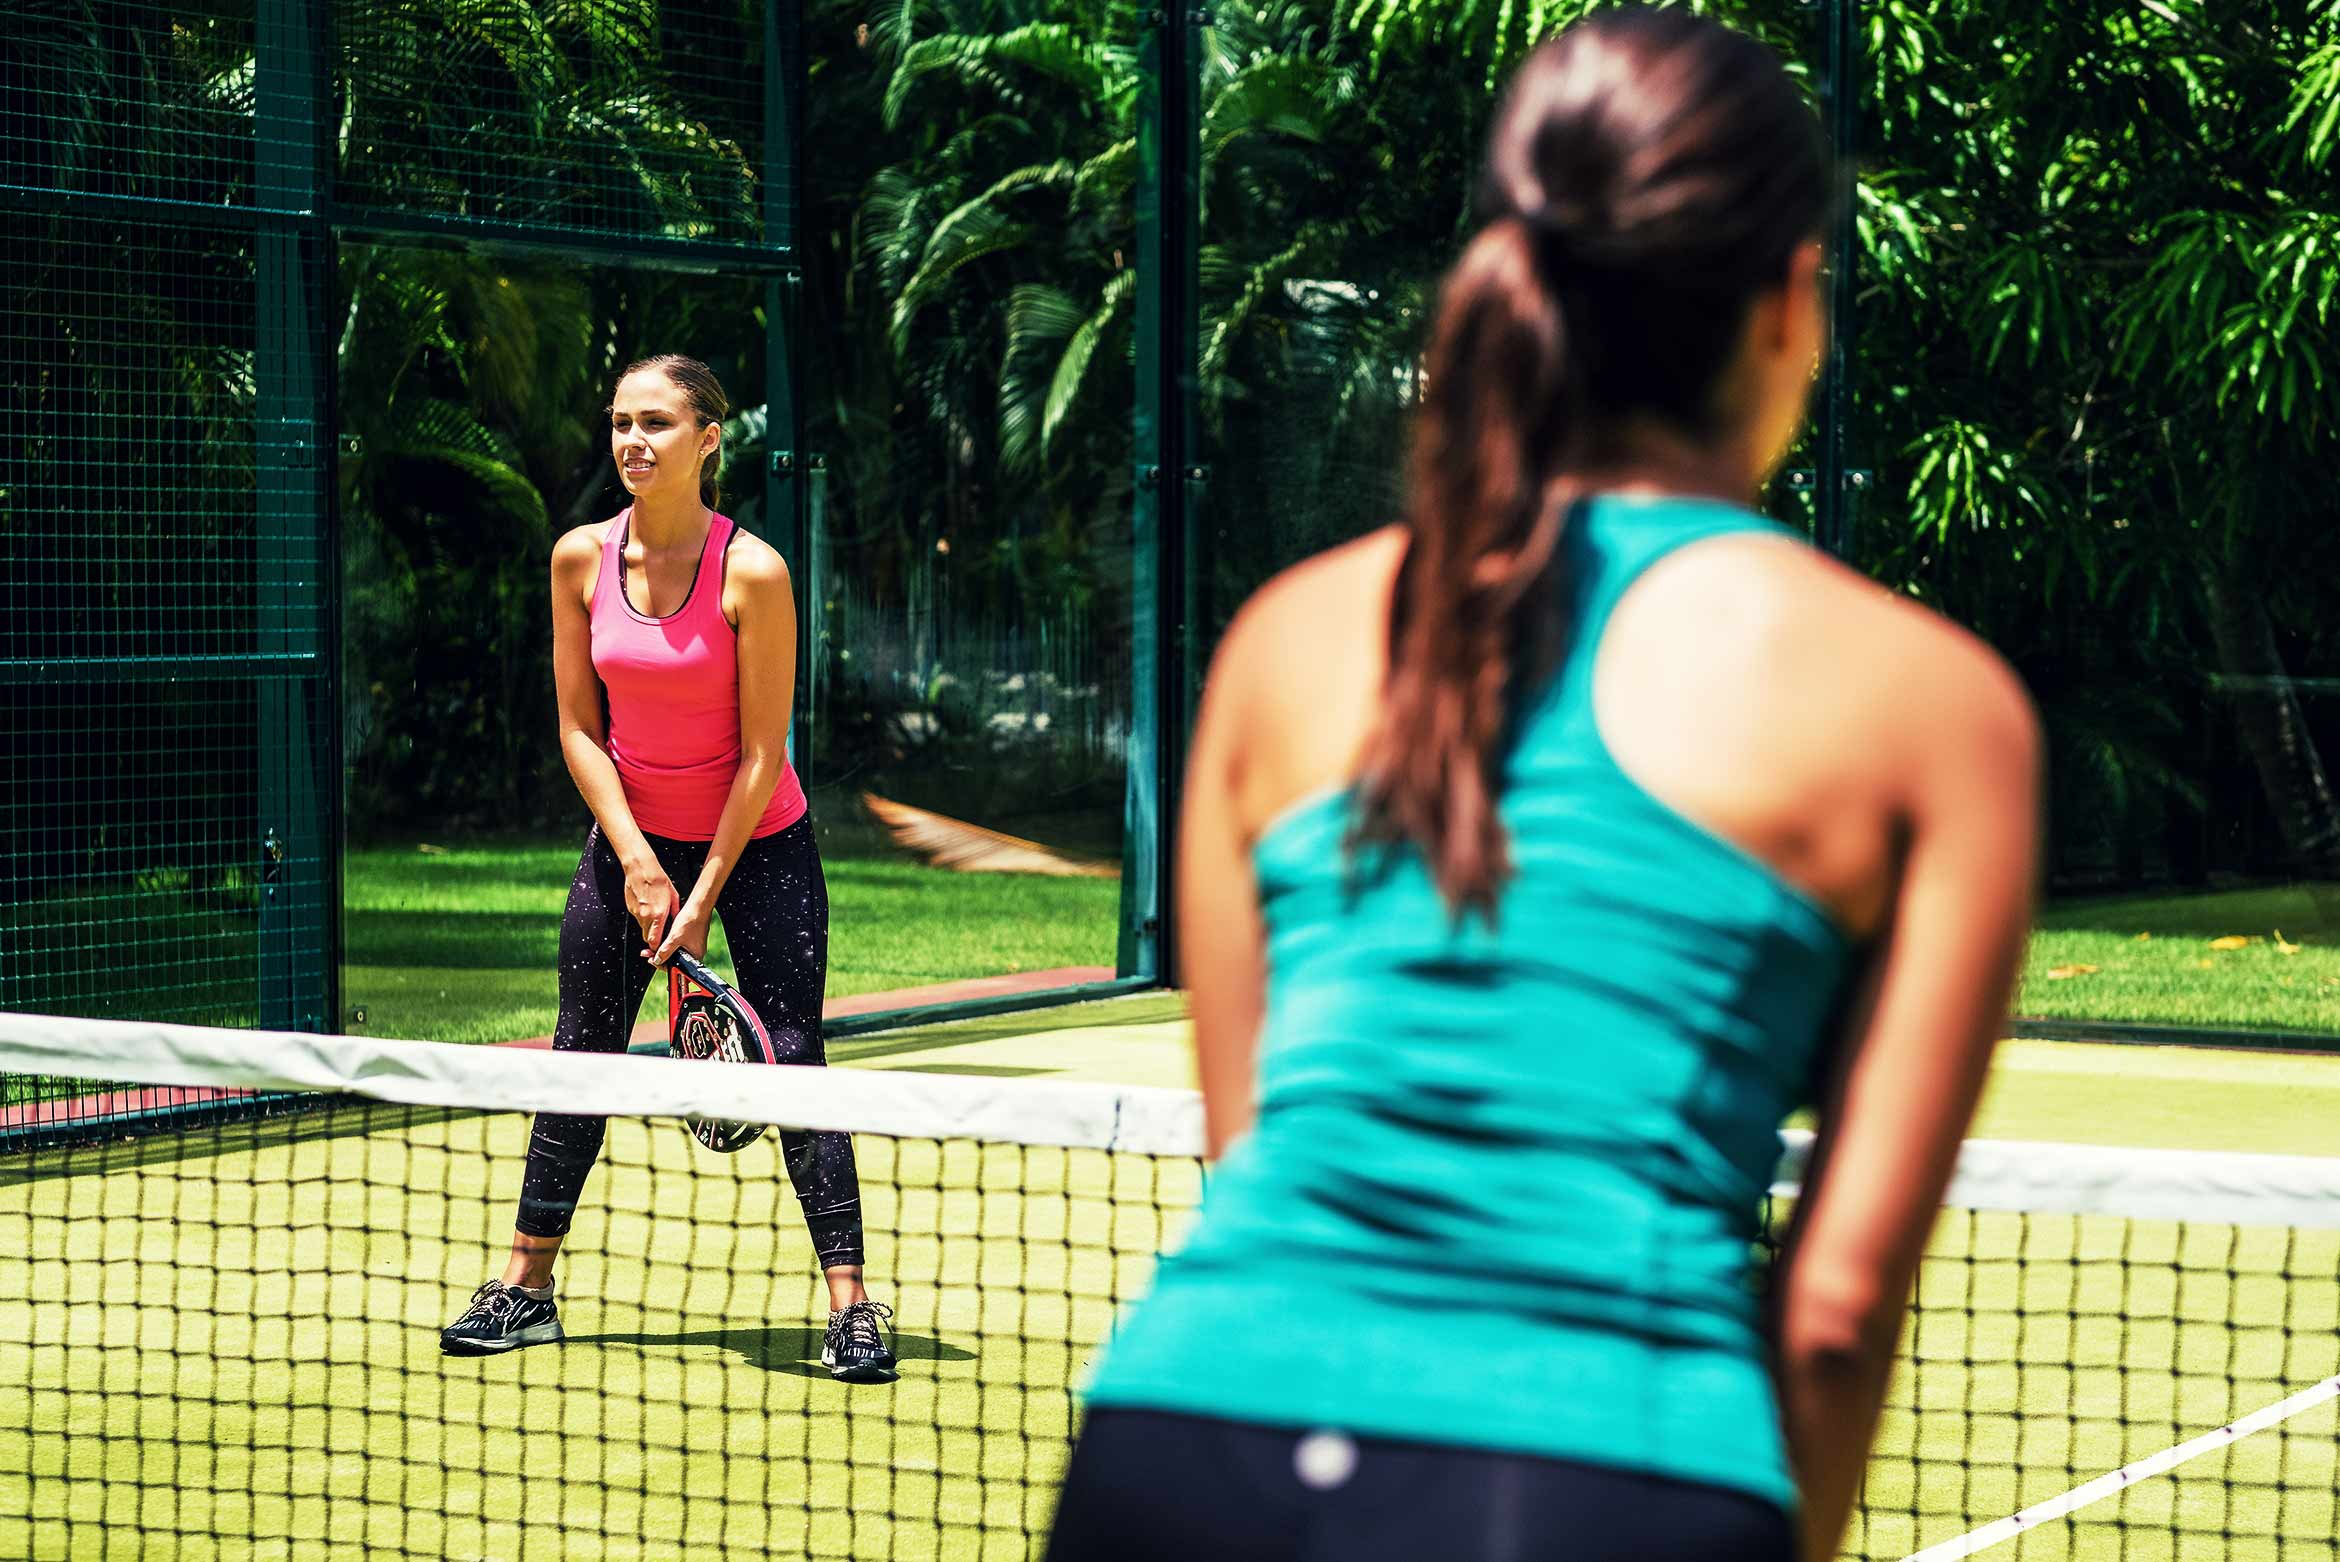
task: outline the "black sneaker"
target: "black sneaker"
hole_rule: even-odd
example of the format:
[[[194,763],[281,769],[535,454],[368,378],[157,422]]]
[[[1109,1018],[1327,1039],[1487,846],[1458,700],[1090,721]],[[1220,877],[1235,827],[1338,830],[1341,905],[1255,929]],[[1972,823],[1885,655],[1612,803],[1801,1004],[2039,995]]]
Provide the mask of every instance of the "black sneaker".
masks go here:
[[[443,1353],[466,1356],[499,1353],[530,1345],[560,1341],[564,1336],[553,1301],[548,1297],[540,1300],[500,1281],[491,1279],[480,1286],[465,1311],[441,1332]]]
[[[822,1363],[836,1379],[851,1382],[882,1382],[894,1379],[896,1358],[885,1340],[882,1323],[892,1316],[890,1308],[867,1299],[831,1313],[822,1350]]]

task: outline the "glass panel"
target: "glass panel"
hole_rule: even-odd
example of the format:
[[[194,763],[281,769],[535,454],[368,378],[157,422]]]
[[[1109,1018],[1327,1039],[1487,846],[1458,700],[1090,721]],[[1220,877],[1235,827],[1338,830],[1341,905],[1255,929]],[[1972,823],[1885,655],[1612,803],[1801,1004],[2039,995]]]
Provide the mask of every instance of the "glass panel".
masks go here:
[[[2331,125],[2329,80],[2310,71],[2315,25],[2296,7],[2208,48],[2192,8],[2154,8],[2093,26],[2060,12],[1934,13],[1926,30],[1872,30],[1866,89],[1857,451],[1880,479],[1857,533],[1860,566],[1979,630],[2020,668],[2047,722],[2052,784],[2049,895],[2018,1005],[2021,1014],[2087,1022],[2340,1031],[2340,699],[2340,612],[2334,595],[2332,310],[2340,256],[2323,237],[2335,221]]]
[[[807,602],[816,637],[806,685],[815,704],[808,772],[834,901],[831,997],[890,992],[890,1002],[1109,977],[1116,955],[1132,637],[1130,606],[1135,56],[1098,45],[1091,9],[1057,3],[959,35],[815,25],[806,152],[805,358],[811,370],[808,446],[826,463],[815,490]]]
[[[1326,28],[1321,12],[1306,7],[1219,13],[1205,52],[1200,396],[1211,476],[1197,546],[1199,634],[1205,656],[1246,596],[1283,566],[1400,518],[1407,423],[1438,281],[1475,225],[1469,201],[1496,89],[1527,50],[1569,18],[1475,8],[1392,17],[1384,28]],[[1717,8],[1797,62],[1813,43],[1805,7],[1774,2]],[[1809,499],[1783,482],[1772,508],[1794,524],[1809,525]],[[1809,439],[1790,465],[1810,465]]]
[[[507,1040],[551,1033],[559,914],[589,820],[555,742],[547,570],[553,539],[573,526],[609,518],[626,504],[610,461],[605,412],[616,370],[639,355],[677,349],[708,360],[731,398],[723,510],[753,531],[763,527],[764,364],[760,283],[405,246],[344,244],[333,316],[339,333],[346,820],[343,1025],[361,1033],[448,1040]]]

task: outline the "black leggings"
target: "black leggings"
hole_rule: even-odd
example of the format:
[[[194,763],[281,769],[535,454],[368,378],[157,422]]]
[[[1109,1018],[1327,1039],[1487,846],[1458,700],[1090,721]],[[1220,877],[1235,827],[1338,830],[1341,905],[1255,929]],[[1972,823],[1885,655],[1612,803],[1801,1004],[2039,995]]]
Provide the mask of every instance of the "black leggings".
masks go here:
[[[748,843],[715,906],[727,935],[738,990],[764,1021],[780,1063],[824,1065],[821,1025],[828,929],[828,898],[810,815],[786,829]],[[655,971],[639,954],[644,946],[637,920],[625,910],[625,872],[597,826],[590,833],[568,898],[559,941],[559,1016],[553,1040],[556,1050],[621,1052]],[[862,1264],[863,1248],[858,1181],[850,1138],[844,1132],[781,1132],[783,1156],[822,1267]],[[601,1150],[605,1118],[545,1112],[534,1119],[516,1227],[523,1236],[558,1237],[567,1233],[580,1192]],[[690,892],[710,843],[647,838],[678,893]]]
[[[1047,1558],[1058,1562],[1423,1562],[1796,1562],[1797,1541],[1787,1512],[1748,1493],[1587,1464],[1481,1450],[1274,1429],[1217,1419],[1137,1410],[1100,1409],[1090,1415],[1072,1456]]]

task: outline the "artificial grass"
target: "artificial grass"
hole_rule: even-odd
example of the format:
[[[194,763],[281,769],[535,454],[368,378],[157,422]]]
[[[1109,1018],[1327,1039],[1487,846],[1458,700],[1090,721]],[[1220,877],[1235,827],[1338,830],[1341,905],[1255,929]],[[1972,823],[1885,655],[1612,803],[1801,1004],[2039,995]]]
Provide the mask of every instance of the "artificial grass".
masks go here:
[[[487,1358],[445,1359],[436,1340],[506,1240],[529,1119],[378,1108],[212,1130],[177,1145],[66,1151],[1,1179],[0,1371],[17,1411],[0,1408],[0,1554],[13,1557],[347,1555],[671,1557],[690,1554],[932,1559],[1022,1558],[1047,1522],[1072,1420],[1072,1391],[1120,1299],[1142,1287],[1156,1251],[1199,1197],[1199,1168],[1090,1152],[858,1139],[870,1272],[895,1315],[899,1382],[840,1385],[818,1365],[827,1304],[774,1135],[731,1158],[707,1155],[673,1123],[617,1119],[562,1261],[564,1344]],[[1148,1191],[1144,1204],[1107,1199],[1114,1188]]]
[[[2340,1054],[2008,1040],[1998,1047],[1993,1072],[1971,1132],[1971,1137],[2156,1148],[2328,1156],[2340,1153]],[[833,1042],[831,1056],[868,1067],[919,1069],[1180,1088],[1194,1087],[1191,1037],[1182,994],[1167,991],[1032,1012],[908,1028]]]
[[[1916,1308],[1873,1446],[1860,1519],[1848,1537],[1845,1555],[1895,1560],[1966,1534],[2311,1387],[2340,1368],[2340,1232],[2267,1230],[2087,1217],[1951,1212],[1934,1231],[1918,1282]],[[2329,1401],[2025,1535],[2005,1555],[2036,1559],[2214,1558],[2238,1562],[2334,1556],[2337,1407]]]
[[[1970,1137],[2193,1150],[2323,1156],[2340,1154],[2340,1057],[2185,1047],[2014,1041],[2002,1043]]]
[[[445,1041],[503,1041],[550,1034],[557,1012],[555,968],[561,910],[578,859],[576,843],[352,848],[344,860],[344,1029],[365,1034]],[[832,902],[828,995],[841,997],[959,979],[1074,966],[1113,966],[1118,949],[1119,887],[1116,880],[938,872],[897,856],[830,855],[824,864]],[[718,918],[709,954],[727,969],[728,952]],[[663,1013],[662,991],[646,1000]]]
[[[2051,906],[2042,913],[2030,944],[2015,1012],[2040,1018],[2340,1034],[2340,927],[2326,927],[2309,886],[2293,885],[2170,896],[2126,897]]]
[[[0,1414],[0,1553],[12,1556],[398,1554],[558,1558],[760,1554],[975,1562],[1037,1554],[1073,1420],[1072,1393],[1120,1303],[1138,1292],[1200,1193],[1194,1164],[1051,1150],[858,1140],[873,1280],[896,1311],[903,1373],[892,1386],[840,1386],[817,1367],[824,1303],[772,1138],[728,1159],[700,1152],[674,1124],[617,1120],[563,1262],[565,1344],[486,1359],[444,1359],[434,1336],[497,1256],[528,1124],[522,1116],[348,1109],[162,1141],[64,1152],[1,1182],[0,1377],[22,1387]],[[1994,1214],[1952,1216],[1935,1234],[1920,1282],[1921,1315],[1889,1399],[1850,1556],[1900,1559],[2278,1399],[2340,1367],[2340,1235]],[[2328,1404],[2021,1541],[2024,1557],[2216,1556],[2228,1562],[2331,1555],[2335,1410]]]
[[[352,848],[345,859],[345,1027],[371,1034],[440,1040],[498,1041],[548,1034],[555,1016],[554,968],[560,910],[575,863],[575,844]],[[2032,937],[2016,1011],[2029,1017],[2340,1035],[2340,929],[2326,929],[2306,885],[2170,896],[2128,897],[2050,906]],[[941,873],[879,848],[839,839],[825,845],[832,906],[829,994],[832,998],[1019,971],[1115,963],[1119,886],[1111,880]],[[719,927],[710,946],[719,964],[728,958]]]

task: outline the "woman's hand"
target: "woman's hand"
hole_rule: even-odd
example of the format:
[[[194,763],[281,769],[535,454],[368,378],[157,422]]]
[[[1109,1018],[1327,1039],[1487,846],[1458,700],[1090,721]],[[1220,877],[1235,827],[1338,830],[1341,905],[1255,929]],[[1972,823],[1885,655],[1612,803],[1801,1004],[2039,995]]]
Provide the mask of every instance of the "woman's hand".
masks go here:
[[[702,901],[695,895],[682,904],[667,930],[663,940],[654,941],[645,953],[654,965],[664,965],[679,948],[699,960],[705,958],[710,929],[713,903]]]
[[[643,857],[625,865],[625,892],[627,913],[634,917],[642,933],[646,956],[661,947],[679,899],[672,882],[653,854],[645,853]]]

